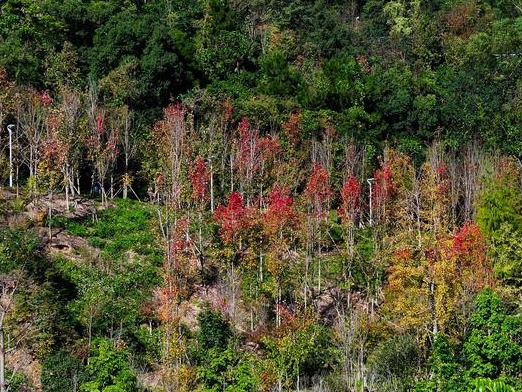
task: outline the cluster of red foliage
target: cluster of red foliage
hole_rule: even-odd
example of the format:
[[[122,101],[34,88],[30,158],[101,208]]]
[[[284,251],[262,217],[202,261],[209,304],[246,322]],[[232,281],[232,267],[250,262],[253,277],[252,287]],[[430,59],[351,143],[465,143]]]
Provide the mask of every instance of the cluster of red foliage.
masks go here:
[[[264,215],[264,220],[267,231],[274,233],[278,232],[296,218],[296,212],[293,204],[294,200],[289,194],[288,189],[283,188],[276,184],[268,196],[268,207],[266,212]]]
[[[456,265],[455,265],[457,274],[467,288],[471,289],[477,292],[481,290],[485,287],[490,287],[495,285],[495,281],[490,260],[487,255],[487,245],[486,238],[476,223],[467,222],[464,226],[456,231],[453,236],[451,253],[455,259]]]
[[[265,163],[269,161],[275,157],[280,151],[280,144],[278,139],[274,138],[271,135],[267,135],[259,139],[258,143],[259,157],[261,163]]]
[[[288,189],[282,188],[276,183],[268,196],[268,214],[277,217],[284,217],[289,215],[293,211],[293,198],[289,194]]]
[[[206,200],[207,196],[208,186],[210,179],[210,173],[207,162],[200,156],[198,156],[192,169],[190,173],[190,179],[192,186],[192,195],[197,204],[200,205]]]
[[[413,257],[413,253],[411,248],[409,247],[405,247],[394,250],[394,254],[395,258],[402,261],[407,261],[412,259]]]
[[[273,138],[269,135],[262,137],[259,136],[259,130],[252,127],[248,118],[243,118],[238,125],[239,140],[238,138],[238,152],[235,163],[236,167],[239,172],[242,179],[248,181],[252,180],[254,177],[266,163],[275,157],[280,150],[279,140]]]
[[[358,55],[356,59],[359,66],[362,72],[367,74],[372,72],[373,70],[369,63],[368,58],[366,55]]]
[[[96,129],[100,135],[104,133],[104,125],[105,117],[103,113],[99,113],[96,117]]]
[[[89,149],[93,150],[92,154],[97,158],[103,158],[112,159],[116,157],[119,152],[118,148],[119,136],[116,132],[108,133],[105,127],[105,114],[103,110],[99,110],[95,117],[94,132],[84,140],[85,144]]]
[[[337,212],[345,224],[352,224],[356,221],[358,216],[361,209],[361,191],[362,189],[358,179],[353,176],[349,176],[343,184],[341,191],[341,199],[342,203]]]
[[[276,312],[279,316],[281,320],[281,326],[284,328],[292,327],[296,320],[297,319],[292,310],[286,305],[281,303],[277,303],[276,306]]]
[[[473,33],[474,27],[480,13],[477,7],[478,2],[472,2],[466,3],[466,2],[455,6],[446,11],[442,16],[442,21],[446,32],[443,37],[447,37],[453,35],[458,36],[464,39],[468,38]]]
[[[179,103],[172,103],[165,107],[164,112],[164,116],[167,121],[173,121],[171,120],[177,121],[180,119],[184,119],[185,114],[186,112],[181,103],[177,102]]]
[[[53,100],[48,91],[42,91],[39,96],[39,99],[42,105],[44,106],[48,106],[52,105],[53,101]]]
[[[289,118],[286,122],[282,124],[282,128],[285,134],[285,136],[289,143],[294,146],[297,145],[300,140],[301,134],[300,136],[301,131],[300,128],[301,114],[298,112],[291,114]]]
[[[62,119],[60,115],[61,114],[56,111],[51,111],[49,114],[47,121],[49,131],[56,131],[62,122]]]
[[[56,137],[49,137],[44,141],[42,153],[44,162],[51,168],[61,167],[65,162],[67,155],[68,146]]]
[[[214,217],[221,227],[220,232],[222,238],[225,243],[231,243],[234,238],[236,233],[246,224],[247,209],[244,207],[243,196],[240,192],[234,192],[229,195],[228,205],[219,205],[214,213]]]
[[[476,223],[468,222],[462,227],[454,232],[452,242],[452,252],[464,266],[468,266],[477,265],[484,266],[488,264],[486,238]]]
[[[315,213],[322,214],[324,205],[329,201],[332,195],[332,191],[329,182],[329,172],[321,165],[315,163],[314,169],[310,177],[310,179],[304,192],[304,194],[310,204],[313,208]]]
[[[393,192],[394,187],[393,184],[391,166],[389,162],[380,168],[375,170],[373,175],[374,181],[372,197],[372,201],[373,205],[377,208],[383,205],[389,199]]]

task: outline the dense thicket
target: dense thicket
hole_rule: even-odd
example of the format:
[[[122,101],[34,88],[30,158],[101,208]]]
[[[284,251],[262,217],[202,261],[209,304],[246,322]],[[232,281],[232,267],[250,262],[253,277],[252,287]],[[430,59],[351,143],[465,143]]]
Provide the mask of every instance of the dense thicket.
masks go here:
[[[205,0],[190,2],[169,1],[5,0],[0,7],[0,355],[5,356],[11,391],[258,391],[311,389],[321,391],[465,391],[522,389],[522,326],[520,318],[522,191],[522,5],[515,1],[245,1]]]

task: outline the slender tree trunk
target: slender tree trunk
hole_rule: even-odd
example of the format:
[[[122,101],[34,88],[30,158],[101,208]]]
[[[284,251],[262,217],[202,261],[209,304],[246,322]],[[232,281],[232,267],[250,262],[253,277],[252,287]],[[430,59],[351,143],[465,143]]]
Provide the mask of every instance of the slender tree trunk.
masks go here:
[[[252,333],[254,330],[254,312],[252,304],[250,307],[250,329]]]
[[[304,305],[305,311],[307,308],[308,286],[308,273],[310,261],[310,256],[308,255],[306,255],[305,260],[305,269],[304,284],[303,288],[304,300]]]
[[[434,337],[438,332],[438,321],[436,312],[435,293],[435,282],[432,280],[429,285],[429,289],[430,295],[429,299],[430,301],[430,308],[432,315],[432,331]]]
[[[278,284],[277,291],[276,310],[276,326],[279,327],[281,326],[281,311],[280,307],[281,299],[281,289],[280,284]]]
[[[123,186],[122,195],[123,199],[127,199],[128,195],[128,174],[129,173],[125,172],[124,177]]]
[[[231,261],[231,267],[230,272],[231,270],[230,279],[231,299],[231,308],[232,318],[235,323],[236,304],[235,291],[235,278],[234,263],[235,262]]]
[[[111,174],[110,181],[110,198],[113,199],[114,197],[114,182],[113,177]]]
[[[5,373],[5,356],[6,352],[5,343],[5,339],[3,323],[3,315],[2,318],[0,326],[0,392],[6,392],[7,390],[6,386]]]
[[[198,232],[198,239],[199,255],[198,260],[199,258],[199,264],[200,271],[203,271],[204,265],[203,241],[202,228],[203,224],[202,217],[202,213],[201,208],[198,212],[198,227],[199,225]]]
[[[232,193],[234,190],[234,184],[233,167],[233,155],[231,155],[230,158],[230,192]]]
[[[210,164],[210,195],[211,211],[212,215],[214,212],[214,181],[212,161]]]
[[[318,252],[318,294],[322,293],[321,292],[321,271],[322,267],[321,258],[320,249]]]
[[[50,193],[50,202],[48,212],[48,231],[49,239],[53,238],[52,237],[52,215],[53,197],[53,191],[51,188]]]
[[[92,339],[92,333],[93,315],[91,311],[89,315],[88,326],[88,347],[90,350]]]
[[[70,209],[69,192],[69,180],[67,175],[66,172],[64,176],[65,186],[65,198],[66,206],[66,210],[68,213]]]
[[[262,283],[263,281],[263,254],[260,250],[259,257],[259,282]]]
[[[79,170],[77,170],[76,173],[76,178],[77,186],[78,196],[80,193],[80,179]]]

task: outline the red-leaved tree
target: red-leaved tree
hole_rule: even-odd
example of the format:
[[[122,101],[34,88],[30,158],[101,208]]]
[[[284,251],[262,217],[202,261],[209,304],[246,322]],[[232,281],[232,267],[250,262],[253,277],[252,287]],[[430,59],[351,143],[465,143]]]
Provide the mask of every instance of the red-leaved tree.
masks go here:
[[[166,374],[163,381],[169,385],[169,390],[179,390],[179,380],[178,376],[185,365],[185,342],[180,333],[180,319],[184,312],[181,303],[186,293],[190,290],[191,282],[186,278],[192,274],[193,259],[192,255],[193,245],[190,238],[189,227],[189,222],[185,215],[186,211],[183,207],[183,199],[185,187],[187,182],[185,169],[188,165],[188,158],[186,110],[181,104],[170,104],[163,110],[163,118],[155,123],[152,132],[157,152],[158,169],[155,176],[155,199],[158,203],[158,212],[165,248],[165,259],[163,269],[164,284],[163,289],[165,295],[162,302],[166,307],[167,311],[175,313],[164,320],[163,364]]]
[[[317,254],[318,267],[317,271],[318,291],[321,292],[321,250],[322,232],[321,227],[323,223],[326,223],[328,211],[328,207],[332,196],[332,191],[329,182],[329,173],[321,164],[315,164],[311,175],[303,194],[307,208],[306,231],[307,255],[305,265],[305,273],[304,292],[305,307],[307,304],[307,299],[309,290],[308,285],[308,278],[310,266]]]
[[[198,220],[198,243],[197,247],[199,259],[200,268],[203,269],[204,255],[203,232],[202,234],[203,226],[203,213],[205,204],[208,200],[209,194],[210,171],[207,163],[202,157],[198,156],[193,167],[190,171],[190,179],[192,187],[192,198],[197,208]]]
[[[246,208],[244,205],[243,195],[239,192],[232,192],[229,196],[228,205],[219,205],[214,212],[214,217],[220,226],[220,235],[223,242],[233,250],[229,256],[229,285],[231,297],[230,301],[231,305],[232,317],[235,318],[236,306],[236,289],[235,264],[243,251],[243,231],[249,226],[249,213],[253,211],[253,208]]]
[[[240,240],[240,230],[246,225],[246,212],[247,210],[244,205],[243,196],[240,192],[232,192],[229,196],[228,205],[219,205],[214,212],[214,217],[220,225],[220,234],[224,243],[231,244]]]
[[[338,210],[338,215],[340,216],[345,232],[346,239],[345,239],[347,255],[347,264],[343,263],[345,279],[350,281],[352,273],[352,264],[354,256],[355,240],[354,236],[356,224],[359,220],[361,209],[361,191],[362,189],[359,180],[353,176],[349,176],[344,182],[340,192],[341,196],[341,204]]]
[[[370,223],[373,224],[373,220],[377,222],[387,218],[387,205],[393,193],[394,188],[392,178],[391,162],[386,162],[380,165],[382,166],[375,170],[373,175],[372,192],[370,199]]]
[[[210,171],[207,162],[200,156],[198,156],[195,161],[195,162],[190,171],[190,179],[192,187],[192,197],[199,211],[204,208],[204,204],[208,199],[209,193],[208,195],[209,189],[208,189],[210,178]]]
[[[246,197],[246,204],[250,205],[255,193],[263,194],[263,188],[266,182],[265,175],[270,164],[280,149],[279,141],[269,135],[261,137],[259,133],[259,129],[252,127],[248,118],[243,118],[238,125],[238,138],[236,141],[236,153],[234,161],[234,165],[240,189]]]
[[[292,275],[293,265],[289,264],[293,261],[293,254],[292,249],[299,226],[299,217],[294,205],[294,200],[289,194],[288,190],[276,184],[272,189],[268,195],[266,208],[263,215],[263,231],[267,239],[266,257],[268,270],[274,281],[273,294],[276,302],[275,304],[276,326],[281,326],[281,315],[282,289],[290,289],[289,279]],[[263,260],[260,256],[259,271],[260,269],[261,281],[263,278]]]

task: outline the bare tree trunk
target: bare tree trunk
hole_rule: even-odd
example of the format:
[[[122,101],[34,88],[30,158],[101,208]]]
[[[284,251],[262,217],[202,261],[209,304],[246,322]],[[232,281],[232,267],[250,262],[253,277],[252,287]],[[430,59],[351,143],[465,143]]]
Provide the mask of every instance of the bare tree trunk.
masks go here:
[[[234,263],[235,262],[231,261],[231,270],[230,279],[231,299],[231,308],[232,306],[231,313],[232,319],[235,323],[236,307],[236,303],[235,282],[235,276]]]
[[[429,284],[429,292],[430,294],[429,298],[430,304],[429,303],[431,314],[432,312],[432,333],[435,337],[438,332],[438,320],[436,311],[435,294],[435,282],[432,280]]]
[[[66,173],[64,177],[65,184],[64,189],[65,187],[65,198],[66,206],[66,210],[68,213],[70,209],[69,192],[69,179]]]
[[[77,188],[78,196],[80,193],[80,179],[79,170],[76,171],[76,176]]]
[[[50,240],[52,237],[52,215],[53,197],[53,191],[51,188],[50,193],[50,200],[48,212],[48,234]]]
[[[263,283],[263,255],[262,251],[260,251],[259,256],[259,282]]]
[[[5,342],[5,317],[12,304],[17,286],[17,278],[5,278],[0,281],[1,292],[0,303],[0,392],[8,392],[8,387],[5,375],[7,350]]]
[[[319,251],[317,253],[317,262],[318,266],[317,277],[318,282],[317,289],[317,293],[320,294],[321,294],[321,250],[319,247]]]
[[[0,391],[2,392],[6,392],[7,390],[6,386],[5,373],[5,357],[6,351],[5,344],[5,340],[3,324],[3,315],[0,324]]]
[[[114,183],[113,176],[111,173],[110,180],[110,198],[113,199],[114,197]]]
[[[211,211],[212,215],[214,212],[214,176],[212,162],[211,160],[210,165],[210,195]]]
[[[123,183],[123,188],[122,195],[123,199],[127,199],[128,195],[128,188],[127,181],[124,180]],[[127,174],[124,175],[127,176]]]
[[[204,261],[203,240],[203,236],[202,232],[203,220],[201,208],[198,212],[198,227],[199,225],[198,232],[198,246],[199,258],[198,256],[200,272],[201,271],[203,271],[204,265]]]
[[[91,311],[89,315],[88,328],[88,345],[89,349],[90,349],[92,341],[92,333],[93,315]]]
[[[304,301],[304,305],[305,311],[307,308],[308,286],[308,277],[310,261],[310,255],[307,254],[305,257],[305,269],[304,284],[303,289]]]

